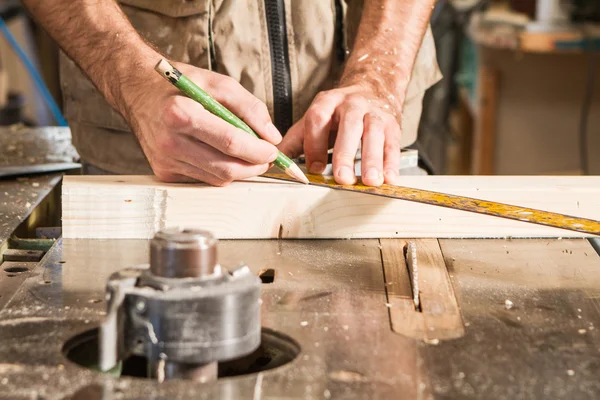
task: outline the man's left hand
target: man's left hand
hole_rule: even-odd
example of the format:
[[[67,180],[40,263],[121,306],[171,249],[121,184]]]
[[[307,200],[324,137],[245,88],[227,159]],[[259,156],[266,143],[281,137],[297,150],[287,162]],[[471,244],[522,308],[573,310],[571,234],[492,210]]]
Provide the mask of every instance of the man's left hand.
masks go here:
[[[392,95],[377,90],[375,86],[365,81],[344,86],[318,94],[303,117],[291,127],[278,147],[283,152],[292,157],[296,157],[304,152],[309,173],[320,174],[325,170],[328,158],[328,149],[333,147],[333,172],[336,182],[343,184],[356,184],[354,169],[355,157],[361,144],[361,159],[362,183],[369,186],[379,186],[384,183],[396,184],[400,163],[400,143],[401,131],[395,111],[399,109],[399,101]]]

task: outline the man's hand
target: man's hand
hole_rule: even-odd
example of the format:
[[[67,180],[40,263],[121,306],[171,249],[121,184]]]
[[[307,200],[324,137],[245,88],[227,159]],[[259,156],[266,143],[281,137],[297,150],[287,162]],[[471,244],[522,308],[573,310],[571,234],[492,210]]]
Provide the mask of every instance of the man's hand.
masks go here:
[[[333,146],[333,171],[335,180],[342,184],[353,184],[356,180],[354,172],[354,162],[358,147],[362,143],[361,158],[362,181],[365,185],[378,186],[384,183],[395,184],[399,173],[401,129],[399,123],[404,103],[404,99],[414,64],[426,30],[431,12],[436,0],[365,0],[363,13],[352,53],[348,60],[337,89],[321,93],[317,96],[302,119],[289,130],[280,146],[282,152],[295,156],[304,152],[310,173],[323,173],[327,159],[327,150]]]
[[[184,64],[176,64],[180,70],[247,123],[264,141],[232,126],[207,111],[200,105],[180,93],[152,69],[162,56],[144,41],[132,26],[115,1],[23,0],[25,5],[64,50],[88,76],[113,108],[119,111],[129,123],[137,137],[157,177],[166,181],[185,181],[198,180],[221,186],[234,180],[258,175],[266,171],[270,162],[275,160],[278,151],[275,145],[281,141],[281,135],[272,123],[266,106],[231,78]]]
[[[394,184],[398,175],[400,160],[400,127],[393,112],[397,107],[393,97],[386,98],[371,85],[362,82],[319,93],[305,114],[288,132],[280,147],[281,151],[296,157],[304,151],[309,172],[319,174],[323,172],[327,163],[329,148],[333,147],[333,173],[337,182],[343,184],[354,184],[356,180],[354,169],[355,157],[361,143],[362,182],[367,185],[378,186],[385,182]]]
[[[258,139],[233,126],[207,111],[198,103],[184,96],[156,73],[152,83],[140,85],[137,93],[129,93],[124,98],[124,115],[136,134],[156,176],[163,181],[177,182],[198,180],[217,186],[223,186],[237,180],[259,175],[267,171],[269,164],[276,159],[279,150],[274,146],[281,141],[281,135],[272,123],[266,105],[255,97],[232,78],[184,64],[175,63],[176,67],[185,75],[209,93],[218,101],[246,122],[263,140]]]

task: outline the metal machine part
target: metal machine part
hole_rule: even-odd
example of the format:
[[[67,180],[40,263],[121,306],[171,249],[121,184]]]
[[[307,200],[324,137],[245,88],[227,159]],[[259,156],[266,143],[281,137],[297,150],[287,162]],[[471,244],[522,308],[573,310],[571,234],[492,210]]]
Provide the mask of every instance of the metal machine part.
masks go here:
[[[150,271],[153,275],[168,278],[192,278],[206,277],[218,273],[217,250],[217,241],[209,232],[171,229],[156,234],[151,243],[150,264]]]
[[[110,276],[107,286],[107,317],[100,330],[100,368],[106,371],[116,367],[119,361],[131,355],[145,356],[149,361],[148,375],[160,381],[183,378],[204,382],[217,379],[217,362],[229,360],[247,355],[260,346],[260,279],[251,273],[247,266],[242,265],[229,272],[222,269],[217,261],[217,240],[208,231],[169,229],[157,233],[150,245],[150,265],[122,270]]]
[[[220,276],[221,272],[217,262],[217,243],[215,238],[207,232],[172,229],[168,231],[159,232],[151,242],[150,263],[150,272],[156,276],[168,278],[207,278],[216,275]],[[173,362],[164,360],[160,354],[154,356],[150,361],[148,375],[159,380],[178,378],[186,378],[202,382],[218,379],[218,365],[216,360],[205,364],[193,364]]]

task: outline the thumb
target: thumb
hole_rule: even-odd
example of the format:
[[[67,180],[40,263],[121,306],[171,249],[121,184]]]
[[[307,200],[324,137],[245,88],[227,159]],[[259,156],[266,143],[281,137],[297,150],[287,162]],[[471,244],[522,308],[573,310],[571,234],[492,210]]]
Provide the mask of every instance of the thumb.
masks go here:
[[[295,158],[299,156],[303,153],[304,141],[304,118],[302,118],[294,124],[288,131],[283,138],[280,144],[277,146],[279,150],[291,158]]]

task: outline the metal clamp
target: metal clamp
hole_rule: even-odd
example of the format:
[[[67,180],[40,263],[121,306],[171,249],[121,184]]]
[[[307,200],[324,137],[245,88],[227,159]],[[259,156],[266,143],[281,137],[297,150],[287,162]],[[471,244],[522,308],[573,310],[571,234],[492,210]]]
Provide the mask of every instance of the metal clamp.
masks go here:
[[[147,357],[149,361],[149,375],[159,380],[178,378],[190,378],[201,381],[216,379],[217,369],[215,363],[244,356],[255,350],[260,344],[260,279],[251,273],[250,269],[243,265],[230,272],[221,268],[217,261],[217,240],[208,232],[175,229],[159,232],[151,242],[150,265],[122,270],[112,275],[107,284],[108,307],[106,320],[101,326],[100,355],[100,366],[104,371],[113,368],[119,360],[133,354]]]

